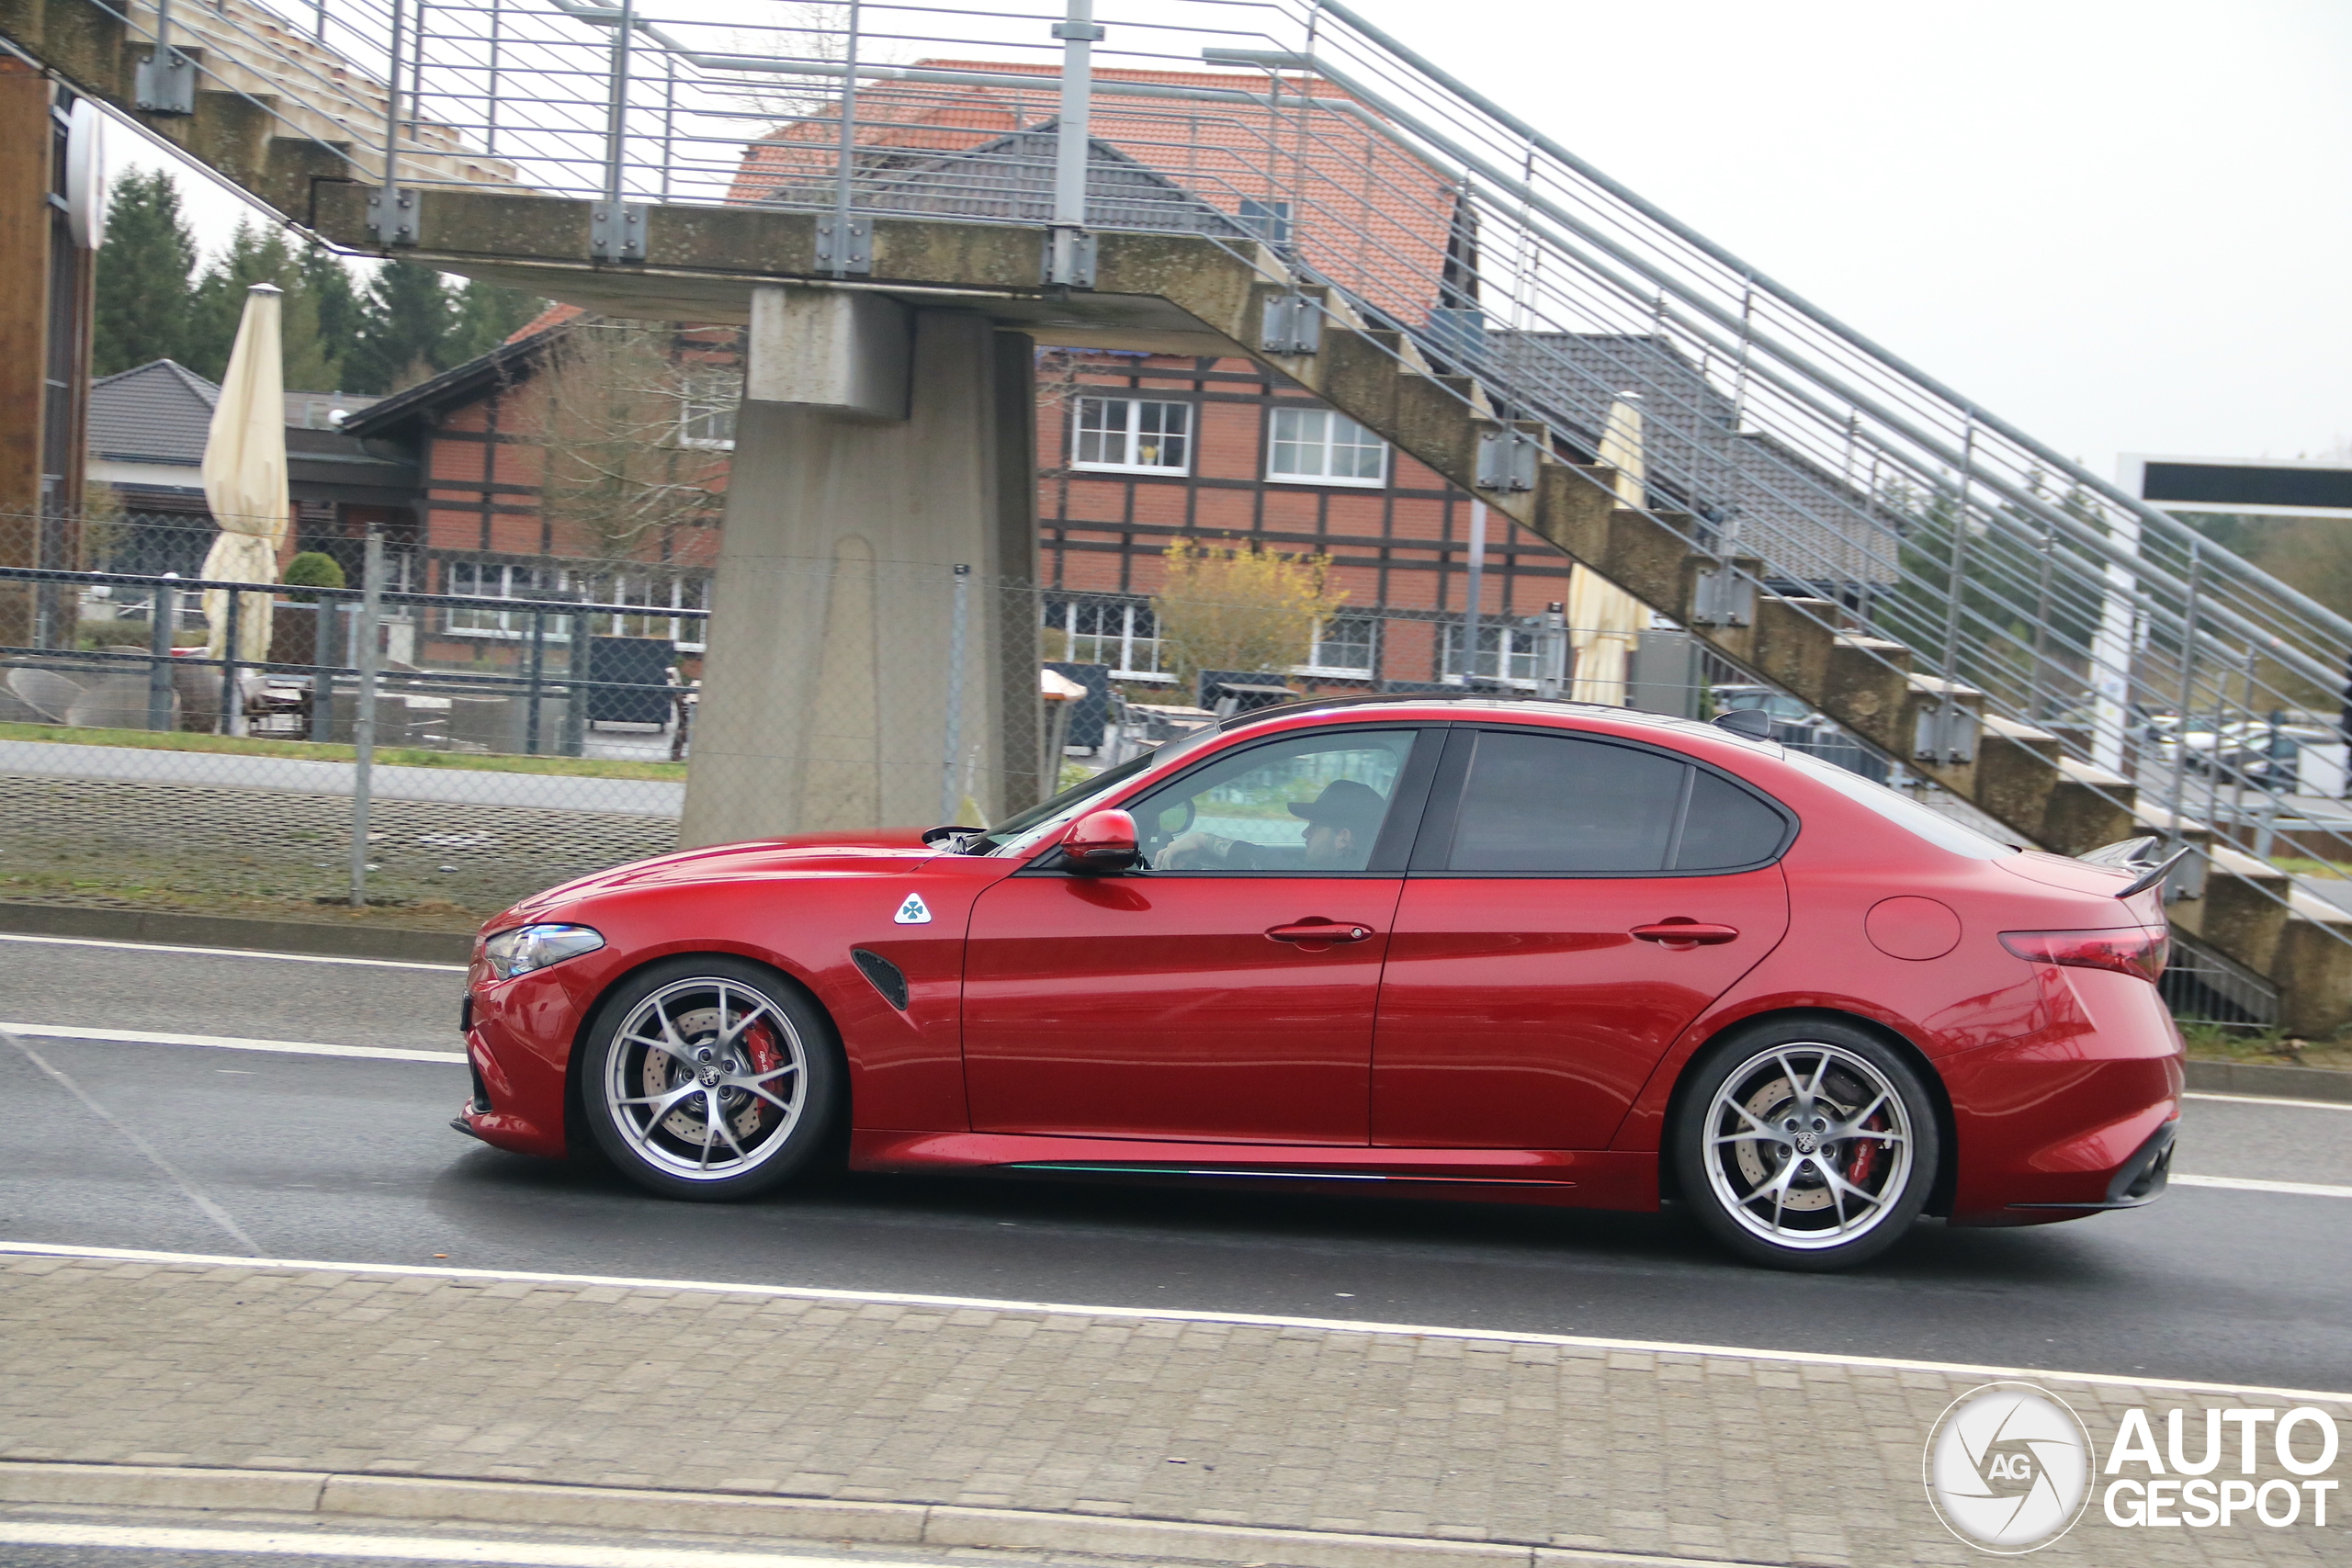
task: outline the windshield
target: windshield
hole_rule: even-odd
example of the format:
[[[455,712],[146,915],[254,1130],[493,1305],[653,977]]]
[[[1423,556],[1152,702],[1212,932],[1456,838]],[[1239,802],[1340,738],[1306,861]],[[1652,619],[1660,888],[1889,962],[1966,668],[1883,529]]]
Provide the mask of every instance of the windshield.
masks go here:
[[[1027,852],[1053,832],[1151,766],[1174,758],[1216,737],[1218,732],[1214,726],[1208,726],[1082,780],[1043,803],[1018,813],[990,829],[964,840],[962,852],[973,855],[1017,855]]]
[[[1788,752],[1785,761],[1918,837],[1950,852],[1978,859],[1998,859],[2017,852],[2016,846],[1999,841],[1955,818],[1935,811],[1906,795],[1826,761],[1802,753]]]

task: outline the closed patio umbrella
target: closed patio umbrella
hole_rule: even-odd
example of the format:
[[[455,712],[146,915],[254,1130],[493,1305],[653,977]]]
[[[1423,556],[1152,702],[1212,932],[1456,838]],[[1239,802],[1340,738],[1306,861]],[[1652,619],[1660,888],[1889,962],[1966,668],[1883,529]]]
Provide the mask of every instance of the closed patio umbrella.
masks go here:
[[[252,286],[211,423],[201,468],[209,505],[220,532],[200,570],[206,579],[275,583],[278,577],[278,552],[288,531],[289,509],[282,365],[281,290],[266,283]],[[257,663],[266,660],[271,639],[272,597],[266,593],[240,593],[237,660]],[[230,591],[208,590],[202,597],[210,628],[207,652],[213,659],[224,658]],[[243,732],[242,712],[229,715],[231,732]]]
[[[1641,602],[1580,564],[1573,569],[1566,613],[1577,659],[1572,700],[1612,705],[1624,705],[1630,655],[1649,615]],[[1626,392],[1612,403],[1598,450],[1599,462],[1615,469],[1614,484],[1621,505],[1638,507],[1644,503],[1645,483],[1642,451],[1642,419],[1637,394]]]

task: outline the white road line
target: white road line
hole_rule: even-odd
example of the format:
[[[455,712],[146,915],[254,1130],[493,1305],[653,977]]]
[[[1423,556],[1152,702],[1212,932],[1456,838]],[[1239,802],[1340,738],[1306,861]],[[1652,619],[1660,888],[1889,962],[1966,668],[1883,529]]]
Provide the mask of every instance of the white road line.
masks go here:
[[[91,1094],[20,1039],[2,1032],[0,1036],[34,1066],[77,1100],[92,1115],[110,1128],[119,1140],[140,1152],[171,1181],[196,1208],[258,1258],[264,1250],[222,1206],[209,1197],[131,1127],[119,1121]]]
[[[2308,1183],[2196,1175],[2175,1172],[2169,1178],[2171,1184],[2248,1191],[2337,1198],[2352,1198],[2352,1186]]]
[[[2352,1102],[2317,1100],[2200,1091],[2188,1091],[2183,1094],[2183,1099],[2259,1105],[2325,1110],[2339,1111],[2352,1111]]]
[[[1720,1356],[1790,1364],[1919,1371],[1989,1379],[2047,1378],[2093,1385],[2209,1393],[2240,1393],[2352,1404],[2352,1393],[2277,1388],[2267,1386],[1738,1347],[1214,1311],[1080,1304],[825,1288],[430,1266],[277,1259],[0,1240],[0,1254],[208,1267],[227,1267],[422,1278],[471,1279],[590,1287],[742,1294],[775,1299],[871,1303],[1088,1316],[1131,1321],[1186,1322],[1398,1336],[1481,1343],[1541,1345],[1674,1355]]]
[[[462,1064],[466,1059],[463,1050],[433,1051],[152,1032],[112,1030],[15,1021],[0,1021],[0,1031],[34,1038],[97,1043],[165,1045],[340,1057]]]
[[[368,1535],[306,1529],[280,1530],[94,1525],[0,1518],[0,1543],[161,1551],[218,1551],[323,1559],[367,1559],[526,1565],[530,1568],[673,1568],[681,1563],[706,1562],[729,1568],[843,1568],[843,1559],[670,1546],[645,1548],[389,1535]],[[858,1557],[856,1568],[912,1568]]]
[[[257,959],[336,965],[354,965],[456,974],[465,974],[467,965],[412,961],[396,961],[368,958],[95,939],[85,939],[18,933],[0,933],[0,942]]]

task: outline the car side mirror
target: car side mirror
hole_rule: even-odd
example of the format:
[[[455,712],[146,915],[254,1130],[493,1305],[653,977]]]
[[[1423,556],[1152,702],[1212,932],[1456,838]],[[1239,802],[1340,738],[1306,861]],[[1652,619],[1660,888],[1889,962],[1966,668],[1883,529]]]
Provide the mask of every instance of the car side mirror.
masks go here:
[[[1070,868],[1082,875],[1108,874],[1130,869],[1141,860],[1136,825],[1131,815],[1123,809],[1102,809],[1082,816],[1063,833],[1059,846]]]

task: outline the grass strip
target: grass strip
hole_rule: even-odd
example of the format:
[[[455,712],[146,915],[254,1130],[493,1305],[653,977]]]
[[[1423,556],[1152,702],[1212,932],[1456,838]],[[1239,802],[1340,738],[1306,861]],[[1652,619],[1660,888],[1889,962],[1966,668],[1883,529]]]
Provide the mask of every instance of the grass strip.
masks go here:
[[[351,761],[356,749],[349,744],[213,735],[202,733],[69,727],[0,721],[0,739],[107,746],[141,750],[291,758],[312,761]],[[373,760],[380,765],[617,779],[683,781],[688,773],[686,763],[627,760],[461,753],[413,747],[378,746]]]

